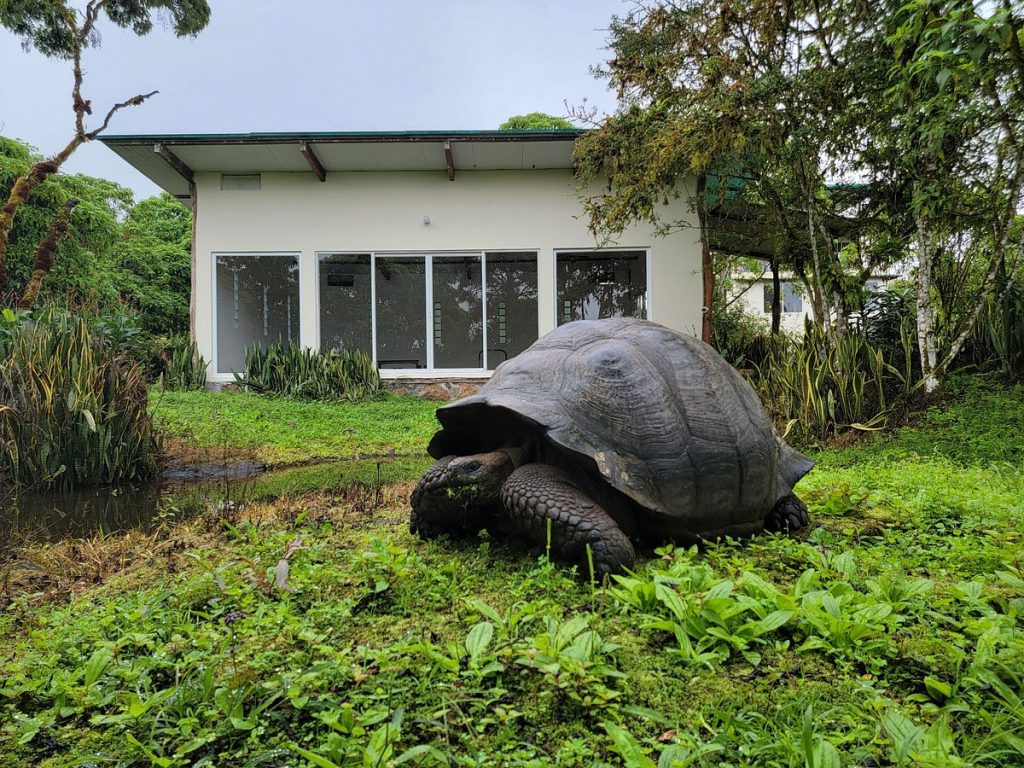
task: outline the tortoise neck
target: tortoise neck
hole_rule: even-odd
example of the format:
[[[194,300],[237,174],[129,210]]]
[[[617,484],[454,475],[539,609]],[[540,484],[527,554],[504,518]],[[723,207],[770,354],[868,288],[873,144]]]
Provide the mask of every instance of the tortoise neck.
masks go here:
[[[529,445],[520,445],[518,446],[510,446],[500,449],[500,452],[508,456],[513,466],[513,471],[524,465],[533,461],[535,452]]]

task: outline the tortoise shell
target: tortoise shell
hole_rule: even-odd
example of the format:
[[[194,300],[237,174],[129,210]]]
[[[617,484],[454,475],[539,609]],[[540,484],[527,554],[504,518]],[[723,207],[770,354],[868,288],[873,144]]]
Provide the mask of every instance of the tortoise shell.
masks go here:
[[[593,467],[607,483],[665,521],[693,531],[745,531],[757,528],[778,500],[791,492],[794,485],[814,464],[776,436],[771,420],[748,382],[708,344],[651,322],[628,318],[567,323],[541,338],[524,352],[498,366],[490,380],[475,394],[437,410],[442,428],[427,447],[431,456],[466,455],[503,447],[517,431],[540,433],[552,448]]]

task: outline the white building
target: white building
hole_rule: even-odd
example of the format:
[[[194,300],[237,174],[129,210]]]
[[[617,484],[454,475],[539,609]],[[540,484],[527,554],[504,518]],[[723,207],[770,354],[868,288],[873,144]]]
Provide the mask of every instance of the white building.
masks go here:
[[[107,136],[100,140],[158,185],[193,207],[192,331],[200,351],[210,363],[209,380],[224,382],[241,368],[245,347],[292,340],[310,348],[360,348],[371,354],[383,377],[415,379],[479,378],[559,324],[575,319],[628,315],[643,317],[698,336],[702,319],[700,229],[684,194],[664,211],[665,218],[693,224],[660,238],[648,224],[630,228],[614,244],[599,248],[589,232],[572,173],[572,151],[577,131],[443,132]]]
[[[764,318],[767,327],[771,326],[771,313],[774,293],[771,274],[741,273],[734,275],[734,294],[737,302],[748,315]],[[780,317],[780,329],[792,333],[803,333],[806,321],[814,319],[813,303],[807,295],[805,287],[789,274],[780,279],[782,291],[782,311]],[[865,288],[871,292],[886,288],[894,276],[888,275],[877,275],[866,281]]]

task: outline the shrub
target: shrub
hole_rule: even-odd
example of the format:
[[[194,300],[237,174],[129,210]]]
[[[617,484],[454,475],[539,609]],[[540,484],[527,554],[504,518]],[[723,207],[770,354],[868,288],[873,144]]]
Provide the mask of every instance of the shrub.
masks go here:
[[[159,447],[147,409],[147,392],[142,367],[91,327],[88,320],[51,307],[29,318],[4,310],[4,331],[0,336],[0,485],[12,485],[65,488],[139,480],[148,477],[154,470]]]
[[[234,376],[239,385],[257,392],[311,400],[333,401],[342,400],[355,401],[368,398],[380,393],[381,389],[379,374],[368,355],[360,350],[345,350],[341,352],[310,350],[292,342],[286,345],[272,344],[263,349],[255,348],[245,351],[244,374]]]
[[[163,341],[159,355],[159,379],[164,389],[182,391],[193,391],[205,389],[206,382],[207,362],[198,351],[197,346],[188,335],[181,334],[169,337]]]

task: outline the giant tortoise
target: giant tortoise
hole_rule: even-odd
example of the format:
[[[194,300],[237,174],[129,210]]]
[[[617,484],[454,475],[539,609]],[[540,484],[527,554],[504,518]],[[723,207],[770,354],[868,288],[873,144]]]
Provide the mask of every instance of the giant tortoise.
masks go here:
[[[559,556],[582,563],[589,558],[599,575],[632,566],[635,556],[632,540],[689,543],[726,536],[741,537],[764,531],[791,531],[807,524],[807,508],[791,491],[814,463],[782,441],[749,383],[709,345],[651,322],[627,318],[571,322],[542,337],[524,352],[500,365],[479,392],[437,410],[441,427],[427,448],[437,461],[424,475],[412,494],[411,530],[425,538],[490,531],[511,532],[550,546]]]

